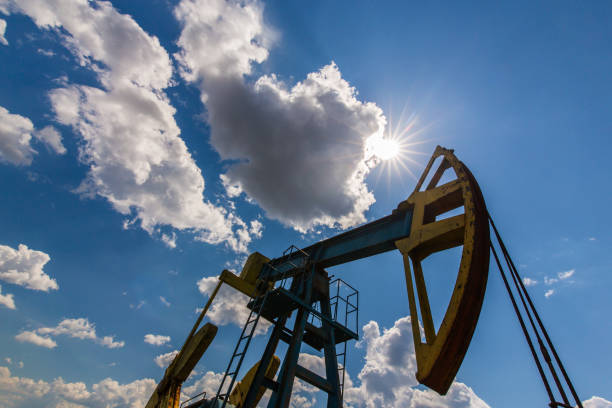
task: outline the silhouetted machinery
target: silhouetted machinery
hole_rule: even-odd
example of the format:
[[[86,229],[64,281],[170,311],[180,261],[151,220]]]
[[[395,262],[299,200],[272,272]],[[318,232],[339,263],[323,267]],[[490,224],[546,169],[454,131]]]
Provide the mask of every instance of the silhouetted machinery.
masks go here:
[[[256,407],[266,390],[272,390],[267,407],[289,407],[295,377],[327,393],[327,407],[341,407],[343,403],[344,364],[347,340],[358,339],[358,292],[340,279],[331,280],[325,268],[334,266],[393,250],[399,250],[403,257],[410,312],[416,356],[418,381],[443,395],[447,392],[465,356],[478,320],[485,292],[491,251],[494,256],[550,398],[552,407],[571,407],[548,350],[552,352],[577,405],[581,404],[501,239],[495,228],[495,234],[515,285],[513,292],[489,236],[490,219],[479,186],[469,170],[451,151],[438,146],[418,182],[413,193],[388,216],[301,249],[292,246],[281,257],[270,259],[256,252],[250,255],[239,276],[225,270],[220,274],[218,283],[180,351],[168,368],[145,408],[179,408],[181,386],[214,338],[217,328],[209,322],[199,329],[205,315],[223,283],[250,297],[250,314],[244,326],[216,395],[208,397],[201,395],[184,402],[184,407]],[[447,310],[437,332],[434,327],[421,261],[432,254],[459,246],[463,247],[457,278]],[[261,317],[273,325],[260,361],[249,370],[241,381],[237,380],[246,353]],[[299,364],[298,359],[303,342],[324,353],[325,377]],[[556,402],[532,340],[533,332],[537,338],[540,353],[550,370],[564,402]],[[515,292],[519,295],[531,324],[531,334],[517,305]],[[280,341],[288,345],[282,362],[275,354]],[[458,214],[444,218],[451,211]],[[419,311],[424,334],[419,324]],[[450,181],[440,184],[442,177]]]

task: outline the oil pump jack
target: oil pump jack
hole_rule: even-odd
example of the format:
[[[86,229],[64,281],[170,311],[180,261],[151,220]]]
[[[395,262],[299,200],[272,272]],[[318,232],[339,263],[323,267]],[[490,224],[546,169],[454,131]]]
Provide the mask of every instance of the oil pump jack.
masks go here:
[[[443,395],[447,392],[466,354],[479,317],[488,278],[490,252],[494,256],[551,401],[549,407],[572,407],[558,374],[559,369],[578,407],[582,406],[500,236],[487,211],[481,191],[471,172],[450,150],[438,146],[409,197],[387,216],[301,249],[291,246],[282,256],[270,259],[256,252],[250,255],[239,276],[225,270],[219,275],[219,281],[184,344],[150,398],[146,408],[179,408],[181,386],[213,340],[218,328],[209,323],[199,327],[222,285],[228,285],[249,297],[249,314],[217,392],[213,397],[200,396],[183,402],[183,407],[238,407],[249,408],[257,406],[266,390],[272,390],[267,407],[289,407],[295,377],[327,393],[327,408],[343,407],[344,361],[347,341],[358,338],[358,292],[340,279],[331,280],[327,268],[389,251],[399,250],[403,258],[417,366],[416,378],[422,384]],[[445,315],[437,331],[434,326],[421,262],[430,255],[462,245],[462,253],[457,277]],[[241,381],[237,380],[245,355],[261,317],[273,325],[260,361],[249,370]],[[325,377],[313,372],[298,363],[302,342],[324,353]],[[491,225],[515,286],[513,291],[490,237]],[[563,401],[558,403],[547,380],[551,374]],[[280,341],[288,344],[282,363],[275,353]],[[528,327],[519,308],[520,303],[524,306],[532,331]],[[546,375],[539,359],[541,355],[551,373]],[[445,218],[444,214],[461,208],[464,212]],[[535,332],[540,351],[539,355],[532,339]],[[444,174],[450,174],[450,181],[440,184]],[[344,285],[350,290],[340,295],[339,286]],[[341,304],[345,306],[343,319],[338,312]],[[347,323],[354,318],[354,327]],[[419,311],[423,330],[419,324]]]

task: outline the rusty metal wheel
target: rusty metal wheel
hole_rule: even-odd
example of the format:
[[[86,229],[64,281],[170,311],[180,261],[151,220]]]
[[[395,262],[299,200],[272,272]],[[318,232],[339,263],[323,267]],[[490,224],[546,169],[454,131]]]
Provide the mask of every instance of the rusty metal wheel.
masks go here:
[[[456,158],[452,151],[438,146],[430,160],[414,191],[407,200],[401,203],[398,208],[413,207],[411,235],[395,242],[403,256],[418,371],[416,375],[418,381],[443,395],[447,392],[465,356],[478,320],[485,292],[489,265],[489,229],[486,206],[479,187],[468,168]],[[421,261],[432,254],[462,245],[463,250],[456,281],[447,310],[437,333],[434,327]],[[424,191],[420,190],[437,157],[443,158]],[[414,291],[416,285],[418,301],[426,342],[421,341],[421,334]],[[453,170],[456,178],[448,183],[437,186],[446,170]],[[464,213],[444,219],[436,220],[438,216],[460,207],[464,207]]]

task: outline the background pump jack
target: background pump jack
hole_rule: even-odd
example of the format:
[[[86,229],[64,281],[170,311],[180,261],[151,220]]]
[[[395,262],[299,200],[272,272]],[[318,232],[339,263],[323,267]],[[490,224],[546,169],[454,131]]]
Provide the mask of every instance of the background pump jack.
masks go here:
[[[411,316],[421,317],[425,339],[423,343],[418,318],[411,319],[417,364],[416,380],[443,395],[447,392],[465,356],[478,320],[485,292],[489,266],[490,249],[494,250],[489,237],[489,217],[479,186],[469,170],[450,150],[438,146],[418,182],[413,193],[388,216],[301,249],[292,246],[280,257],[272,260],[258,253],[251,253],[239,277],[224,269],[217,285],[180,351],[171,364],[150,399],[146,408],[178,408],[181,385],[214,338],[217,328],[209,323],[198,329],[213,300],[224,283],[251,297],[247,307],[251,310],[216,395],[212,398],[186,401],[188,407],[256,407],[266,389],[272,390],[268,407],[288,407],[296,377],[326,392],[328,396],[327,408],[342,406],[344,364],[338,364],[338,357],[345,357],[347,340],[358,339],[358,293],[353,290],[345,299],[339,295],[330,296],[330,278],[324,269],[396,249],[402,254]],[[437,332],[434,327],[421,262],[431,254],[463,245],[463,250],[456,282],[446,312]],[[252,367],[239,383],[236,379],[260,316],[272,323],[273,329],[259,363]],[[324,352],[325,378],[297,363],[302,342]],[[281,360],[274,355],[280,340],[288,344],[278,376],[274,379]],[[564,403],[557,403],[550,391],[551,406],[572,407],[561,390]],[[338,304],[342,299],[345,303],[344,323],[337,317]],[[505,278],[497,254],[493,252],[517,312],[516,303]],[[355,331],[348,327],[348,316],[353,312],[355,317]],[[461,208],[464,212],[445,218],[445,213]],[[559,360],[558,362],[577,402],[581,406]],[[296,316],[292,327],[285,327],[294,311]],[[344,344],[344,353],[337,353],[337,344]],[[505,246],[495,231],[506,257]],[[449,182],[439,185],[444,175]],[[440,165],[432,171],[437,158]],[[518,316],[526,335],[524,321]]]

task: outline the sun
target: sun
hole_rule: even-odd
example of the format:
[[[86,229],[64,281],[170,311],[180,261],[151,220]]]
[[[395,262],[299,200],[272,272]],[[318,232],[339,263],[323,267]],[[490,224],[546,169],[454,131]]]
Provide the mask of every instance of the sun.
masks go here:
[[[379,137],[375,137],[371,139],[372,147],[372,153],[379,158],[384,161],[392,159],[398,156],[400,152],[400,146],[397,140],[386,138]]]
[[[416,180],[416,177],[410,168],[410,164],[423,165],[415,158],[425,154],[415,149],[418,145],[428,142],[421,136],[427,127],[417,126],[417,116],[414,112],[405,120],[403,110],[398,122],[394,122],[389,117],[389,124],[385,129],[381,129],[368,137],[365,142],[364,160],[366,164],[371,170],[379,166],[381,170],[377,172],[375,183],[377,184],[380,177],[385,173],[390,183],[392,174],[399,176],[406,173]]]

